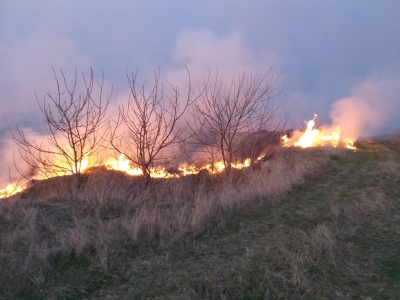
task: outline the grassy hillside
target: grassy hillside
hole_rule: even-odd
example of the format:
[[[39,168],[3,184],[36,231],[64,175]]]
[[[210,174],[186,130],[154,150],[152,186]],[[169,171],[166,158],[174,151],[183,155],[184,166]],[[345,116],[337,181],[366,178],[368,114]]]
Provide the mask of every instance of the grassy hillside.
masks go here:
[[[178,180],[154,182],[150,189],[119,173],[93,174],[87,178],[83,189],[74,191],[67,179],[35,183],[24,195],[0,202],[0,297],[6,299],[301,299],[400,299],[400,138],[383,141],[357,143],[358,151],[334,149],[280,149],[271,160],[256,170],[248,169],[237,174],[228,182],[224,179],[203,174]]]

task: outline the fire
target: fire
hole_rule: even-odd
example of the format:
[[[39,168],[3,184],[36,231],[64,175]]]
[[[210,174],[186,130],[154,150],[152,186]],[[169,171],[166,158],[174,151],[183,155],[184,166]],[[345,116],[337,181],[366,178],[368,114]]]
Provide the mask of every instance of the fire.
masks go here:
[[[78,167],[79,173],[83,173],[87,168],[89,164],[89,158],[90,153],[87,153],[77,165]],[[74,165],[73,167],[73,173],[77,173],[76,171],[76,167]],[[69,173],[70,176],[72,173]],[[66,173],[65,175],[67,175]]]
[[[198,174],[201,170],[205,169],[214,174],[220,173],[225,170],[225,166],[222,160],[214,163],[213,167],[211,163],[201,167],[199,167],[192,165],[181,164],[178,169],[178,173],[169,173],[165,168],[159,167],[158,168],[152,167],[150,169],[150,176],[154,178],[170,178],[175,177],[177,178],[183,176]],[[123,153],[122,153],[118,159],[113,158],[109,158],[105,164],[106,168],[110,170],[116,170],[124,172],[132,176],[142,176],[143,172],[141,168],[135,167],[131,167],[130,162]],[[241,169],[251,166],[251,161],[249,157],[244,162],[240,162],[232,163],[231,167],[235,169]]]
[[[340,145],[350,149],[356,149],[351,139],[342,137],[342,133],[339,127],[333,129],[318,129],[314,128],[317,115],[315,114],[312,120],[308,121],[305,132],[303,133],[297,132],[290,138],[286,135],[282,137],[282,143],[284,147],[294,146],[304,148],[322,146],[331,146],[336,147]],[[197,174],[204,169],[213,174],[223,173],[226,167],[223,160],[202,166],[188,165],[183,164],[178,167],[177,172],[170,173],[164,167],[151,167],[149,170],[151,178],[176,178],[184,176]],[[143,176],[143,172],[141,168],[132,166],[129,159],[128,160],[123,152],[118,158],[112,157],[108,158],[104,163],[100,164],[105,166],[109,170],[116,170],[124,172],[132,176]],[[4,188],[0,190],[0,199],[8,197],[24,190],[27,186],[19,186],[14,183],[10,183]],[[90,153],[87,154],[78,165],[79,172],[83,173],[88,170],[90,163]],[[250,167],[252,163],[250,157],[242,162],[235,162],[231,164],[231,169],[241,169]],[[59,176],[70,175],[77,172],[73,166],[72,170],[64,173],[56,173],[52,176]],[[257,161],[263,160],[264,155],[257,157]]]
[[[0,199],[9,197],[19,192],[21,192],[27,187],[23,186],[18,186],[14,183],[10,183],[4,188],[0,190]]]
[[[126,173],[133,176],[139,176],[144,174],[140,168],[132,168],[130,165],[130,160],[126,159],[124,154],[122,153],[117,161],[115,158],[109,158],[105,164],[106,168],[110,170],[118,170]]]
[[[344,143],[345,148],[351,149],[355,150],[353,149],[357,149],[354,145],[354,141],[353,141],[349,139],[344,139],[343,143]]]
[[[199,167],[194,165],[187,165],[183,164],[179,166],[177,173],[171,173],[162,167],[151,167],[149,171],[152,178],[177,178],[184,176],[198,174],[201,170],[205,169],[214,174],[222,173],[225,169],[225,165],[222,160],[214,163]],[[123,152],[118,158],[111,157],[107,159],[103,165],[109,170],[116,170],[124,172],[132,176],[143,176],[143,172],[141,168],[131,166],[129,159],[128,160]],[[4,188],[0,190],[0,199],[9,197],[24,190],[27,186],[19,186],[14,183],[10,183]],[[231,164],[232,169],[242,169],[251,166],[251,159],[248,158],[242,162],[236,162]],[[88,170],[89,162],[89,154],[87,154],[78,166],[80,172],[83,173]],[[54,176],[72,175],[71,170],[62,174],[60,173],[54,174]],[[264,157],[261,156],[256,159],[260,160]]]
[[[9,183],[5,188],[1,189],[0,190],[0,199],[9,197],[26,189],[26,188],[25,184],[20,186],[14,183]],[[90,153],[87,153],[78,165],[77,167],[78,167],[80,173],[84,173],[87,169],[89,164],[89,157]],[[55,177],[60,176],[71,175],[76,172],[76,170],[75,166],[72,166],[72,171],[61,172],[59,171],[55,171],[51,174],[48,175],[48,177]],[[65,164],[65,168],[68,169],[68,166],[66,162]]]
[[[232,164],[232,168],[237,169],[241,169],[249,167],[251,165],[251,161],[250,158],[248,158],[242,163],[234,163]]]
[[[296,134],[290,139],[286,135],[282,137],[282,143],[284,147],[294,146],[304,148],[324,146],[328,146],[337,147],[340,143],[346,148],[352,149],[356,149],[353,145],[354,143],[351,139],[342,137],[342,133],[340,127],[337,127],[333,129],[328,128],[328,129],[321,130],[314,128],[317,115],[315,113],[313,119],[307,122],[307,126],[305,131],[299,138]]]
[[[143,172],[141,168],[137,167],[133,167],[130,165],[130,161],[124,156],[126,155],[122,153],[119,157],[118,159],[113,158],[109,158],[106,162],[105,165],[108,170],[116,170],[124,172],[132,176],[142,176]],[[166,178],[177,177],[174,175],[169,173],[164,169],[166,168],[156,168],[152,167],[151,169],[150,167],[150,176],[154,178]]]

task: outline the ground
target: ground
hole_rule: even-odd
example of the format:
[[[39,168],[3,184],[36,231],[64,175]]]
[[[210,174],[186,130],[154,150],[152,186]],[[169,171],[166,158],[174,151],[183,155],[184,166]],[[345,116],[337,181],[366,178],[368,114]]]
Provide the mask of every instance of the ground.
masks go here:
[[[337,154],[331,154],[329,162],[315,172],[308,174],[303,182],[295,185],[286,195],[263,202],[261,205],[232,213],[224,222],[211,223],[201,232],[167,243],[158,243],[156,239],[140,245],[126,243],[104,267],[90,249],[77,254],[73,252],[58,256],[32,273],[14,278],[0,275],[0,293],[3,299],[400,299],[400,139],[393,138],[379,141],[365,141],[357,143],[358,150]]]

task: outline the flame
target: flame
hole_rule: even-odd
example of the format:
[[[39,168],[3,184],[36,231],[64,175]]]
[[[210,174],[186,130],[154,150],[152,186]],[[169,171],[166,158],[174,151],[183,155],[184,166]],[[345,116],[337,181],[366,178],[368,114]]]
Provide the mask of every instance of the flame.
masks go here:
[[[77,165],[78,165],[78,167],[79,173],[83,173],[87,168],[89,164],[89,157],[90,153],[87,153]],[[75,166],[72,167],[73,171],[74,172],[68,172],[68,175],[70,175],[74,173],[77,173],[76,168]],[[67,175],[66,173],[65,175]]]
[[[107,162],[105,164],[106,168],[110,170],[116,170],[121,171],[133,176],[139,176],[144,174],[140,168],[133,168],[130,166],[130,162],[127,158],[126,159],[124,154],[122,153],[117,161],[115,158],[109,158]]]
[[[288,139],[287,135],[285,135],[281,137],[283,146],[288,146],[289,142],[289,137]]]
[[[10,183],[4,188],[0,190],[0,199],[9,197],[19,192],[21,192],[27,187],[23,186],[19,186],[14,183]]]
[[[300,135],[294,136],[290,138],[286,135],[282,137],[282,145],[285,147],[294,146],[304,148],[322,146],[331,146],[336,147],[339,145],[351,149],[356,149],[353,144],[352,140],[348,138],[342,138],[342,133],[339,127],[333,129],[318,129],[314,128],[317,115],[315,114],[312,120],[308,121],[305,132]],[[183,176],[198,174],[202,170],[206,170],[213,174],[218,174],[224,172],[225,168],[225,163],[221,160],[213,163],[201,166],[189,165],[183,164],[178,167],[177,172],[170,172],[162,167],[152,167],[149,169],[150,177],[155,178],[177,178]],[[143,172],[141,168],[131,166],[130,160],[122,153],[118,158],[112,157],[108,158],[104,163],[100,164],[105,166],[109,170],[118,170],[132,176],[143,176]],[[14,183],[10,183],[4,188],[0,190],[0,199],[8,197],[24,190],[27,186],[19,186]],[[80,173],[84,173],[88,169],[90,160],[90,153],[87,153],[77,167]],[[231,164],[231,169],[241,169],[250,167],[252,163],[250,157],[241,162],[235,162]],[[62,173],[58,172],[49,177],[69,175],[77,172],[74,166],[72,170]],[[264,153],[256,159],[259,161],[264,158]]]
[[[340,145],[346,148],[355,149],[353,140],[349,138],[343,138],[340,127],[335,128],[319,129],[314,128],[317,115],[315,113],[313,119],[307,122],[306,129],[300,136],[298,131],[291,139],[286,135],[282,137],[282,145],[285,147],[294,146],[303,148],[323,146],[331,146],[336,147]],[[155,178],[177,178],[183,176],[198,174],[202,170],[206,170],[213,174],[223,173],[226,167],[222,160],[213,163],[201,166],[181,164],[178,168],[176,172],[171,173],[162,167],[152,167],[149,169],[150,177]],[[112,157],[108,158],[104,163],[100,164],[104,166],[109,170],[116,170],[124,172],[129,175],[134,176],[143,176],[143,172],[141,168],[131,166],[129,159],[122,153],[118,158]],[[10,183],[4,188],[0,190],[0,199],[9,197],[24,190],[27,186],[19,186],[14,183]],[[90,160],[90,153],[87,153],[77,167],[80,173],[84,173],[88,169]],[[250,157],[241,162],[235,162],[231,164],[231,169],[241,169],[250,167],[252,163]],[[54,173],[50,177],[69,175],[76,173],[76,168],[74,166],[71,171]],[[259,161],[263,159],[265,155],[264,153],[256,159]],[[71,168],[66,165],[66,169]]]
[[[158,168],[153,167],[149,168],[150,176],[154,178],[170,178],[174,177],[177,178],[182,176],[193,175],[198,174],[201,170],[205,169],[213,174],[222,173],[225,169],[225,165],[222,160],[214,163],[214,165],[210,164],[203,166],[199,167],[194,165],[190,165],[182,164],[178,167],[178,173],[169,173],[165,168],[157,167]],[[113,158],[109,158],[105,164],[106,168],[110,170],[116,170],[124,172],[132,176],[142,176],[143,172],[141,168],[131,166],[130,161],[126,158],[123,152],[118,159]],[[251,159],[247,158],[244,162],[240,162],[232,163],[231,167],[235,169],[242,169],[251,166]],[[262,157],[262,156],[258,158],[259,161]]]
[[[354,145],[354,141],[353,141],[349,139],[344,139],[343,144],[344,142],[344,147],[349,149],[353,149],[353,150],[357,149]]]
[[[239,169],[241,169],[249,167],[251,165],[251,161],[250,158],[248,158],[242,163],[234,163],[232,164],[232,168]]]
[[[4,188],[0,190],[0,199],[9,197],[26,189],[26,185],[18,185],[14,183],[10,183]],[[89,158],[90,152],[88,152],[77,165],[78,168],[80,173],[84,173],[88,168],[89,164]],[[53,177],[69,175],[76,173],[76,167],[72,165],[72,171],[67,171],[63,172],[57,171],[47,176],[48,178]],[[64,163],[65,170],[71,167],[66,163]]]
[[[172,174],[171,174],[165,170],[165,168],[158,169],[152,168],[150,170],[150,177],[155,178],[167,178],[178,177],[178,175]]]
[[[287,147],[292,146],[304,148],[312,147],[327,146],[337,147],[340,143],[343,147],[351,149],[355,149],[353,140],[346,138],[342,138],[342,133],[340,127],[337,127],[333,129],[331,128],[321,130],[314,128],[317,115],[315,113],[313,119],[307,122],[306,131],[295,141],[287,137],[287,135],[282,137],[282,146]],[[292,139],[296,139],[295,137]]]
[[[149,170],[151,178],[178,178],[182,176],[193,175],[197,174],[202,170],[206,170],[213,174],[217,174],[221,173],[226,169],[223,160],[215,162],[214,164],[208,164],[200,167],[193,165],[187,165],[183,164],[179,166],[177,173],[171,173],[162,167],[151,167]],[[141,168],[137,167],[132,167],[129,160],[123,152],[118,158],[112,157],[108,158],[103,165],[109,170],[118,170],[132,176],[143,176],[143,172]],[[27,186],[19,186],[13,183],[11,183],[0,191],[0,199],[3,198],[9,197],[24,190]],[[242,162],[236,162],[231,164],[232,169],[242,169],[251,166],[251,159],[248,158]],[[89,154],[87,154],[78,166],[80,172],[82,173],[88,169],[89,163]],[[54,174],[52,177],[58,176],[71,175],[71,171],[66,171],[68,172]],[[264,156],[262,155],[256,159],[261,160]],[[72,171],[75,171],[74,167]]]
[[[199,173],[201,169],[193,165],[188,165],[182,164],[178,169],[179,172],[184,176],[197,174]],[[207,165],[206,168],[208,169],[207,167],[212,165]]]

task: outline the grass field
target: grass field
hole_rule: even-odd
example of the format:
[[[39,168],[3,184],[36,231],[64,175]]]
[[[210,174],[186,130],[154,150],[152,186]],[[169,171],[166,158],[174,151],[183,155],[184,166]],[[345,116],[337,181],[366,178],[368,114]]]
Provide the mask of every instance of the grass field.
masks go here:
[[[68,178],[38,183],[21,195],[0,202],[0,299],[400,299],[400,137],[377,141],[357,142],[357,151],[338,149],[279,149],[273,158],[258,170],[246,170],[234,175],[230,181],[204,174],[177,180],[154,182],[150,188],[145,189],[136,182],[120,173],[94,174],[86,178],[84,188],[78,191],[71,190]]]

